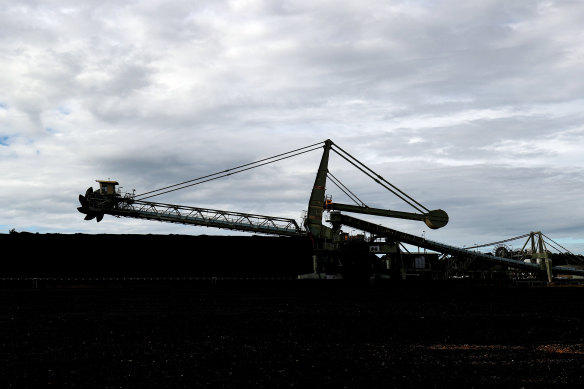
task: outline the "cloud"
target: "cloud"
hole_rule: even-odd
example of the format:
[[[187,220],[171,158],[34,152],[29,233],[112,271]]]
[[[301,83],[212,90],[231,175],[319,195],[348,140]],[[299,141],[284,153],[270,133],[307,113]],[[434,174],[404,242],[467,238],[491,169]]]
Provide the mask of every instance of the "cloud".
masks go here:
[[[578,1],[518,3],[490,0],[477,3],[384,1],[244,1],[165,2],[59,1],[47,3],[29,0],[7,5],[0,12],[0,167],[3,171],[2,226],[50,232],[127,232],[198,233],[201,229],[106,217],[100,224],[84,222],[76,210],[76,197],[97,179],[110,178],[120,181],[124,189],[142,192],[273,155],[330,138],[428,207],[444,209],[452,216],[450,225],[432,234],[448,243],[469,244],[473,241],[495,240],[537,229],[565,242],[575,251],[584,252],[578,200],[584,174],[581,152],[584,82],[580,76],[583,59],[581,23],[584,7]],[[168,195],[167,202],[296,217],[305,209],[320,156],[316,153],[270,167]],[[368,182],[341,160],[332,156],[330,169],[371,204],[405,210],[407,206]],[[419,234],[425,226],[397,220],[379,220]],[[331,186],[335,198],[344,196]]]

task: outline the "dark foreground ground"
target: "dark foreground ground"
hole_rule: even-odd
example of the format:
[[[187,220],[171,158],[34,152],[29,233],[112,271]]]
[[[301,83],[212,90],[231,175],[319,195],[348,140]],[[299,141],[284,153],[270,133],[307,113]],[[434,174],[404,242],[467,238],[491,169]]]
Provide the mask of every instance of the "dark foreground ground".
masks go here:
[[[582,387],[584,383],[584,288],[534,288],[472,287],[455,284],[362,285],[358,287],[339,284],[317,284],[309,282],[233,283],[219,281],[215,284],[122,285],[30,288],[0,287],[0,382],[2,388],[56,387],[116,388],[267,387],[461,387]]]

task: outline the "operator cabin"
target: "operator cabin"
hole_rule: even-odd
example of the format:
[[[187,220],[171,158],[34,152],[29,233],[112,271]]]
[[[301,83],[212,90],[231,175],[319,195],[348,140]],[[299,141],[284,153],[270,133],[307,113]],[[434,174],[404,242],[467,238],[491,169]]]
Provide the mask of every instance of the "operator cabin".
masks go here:
[[[97,180],[95,181],[99,183],[99,190],[100,194],[105,195],[115,195],[116,193],[115,186],[120,184],[116,181],[102,180]]]

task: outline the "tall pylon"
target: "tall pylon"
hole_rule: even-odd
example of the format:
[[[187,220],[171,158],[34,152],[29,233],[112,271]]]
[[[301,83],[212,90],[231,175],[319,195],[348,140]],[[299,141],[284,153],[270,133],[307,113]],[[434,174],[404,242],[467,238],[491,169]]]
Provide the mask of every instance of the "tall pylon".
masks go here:
[[[535,232],[530,232],[529,236],[521,250],[523,253],[529,243],[531,247],[531,261],[541,264],[541,268],[547,275],[548,283],[551,283],[553,275],[552,272],[552,261],[550,257],[544,240],[541,231]]]

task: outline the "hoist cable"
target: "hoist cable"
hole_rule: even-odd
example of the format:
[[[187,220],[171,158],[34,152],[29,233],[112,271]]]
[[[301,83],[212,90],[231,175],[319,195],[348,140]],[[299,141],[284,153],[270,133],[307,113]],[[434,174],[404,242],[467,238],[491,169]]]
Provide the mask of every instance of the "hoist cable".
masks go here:
[[[394,186],[385,180],[363,164],[351,156],[354,160],[369,170],[382,179],[397,190],[395,190],[389,187],[383,183],[352,161],[334,149],[331,149],[334,151],[345,160],[350,163],[366,175],[385,188],[398,197],[421,213],[430,212],[428,209]],[[419,206],[417,206],[407,200],[409,199]],[[342,149],[335,144],[336,147],[342,150]],[[400,195],[401,192],[404,196]],[[351,155],[345,152],[346,154]],[[399,191],[399,193],[395,191]],[[407,197],[408,199],[404,198]]]
[[[321,146],[305,150],[306,148],[311,146],[306,147],[261,160],[236,167],[195,179],[187,181],[181,184],[177,184],[139,195],[140,199],[141,200],[168,193],[207,182],[253,169],[289,158],[320,149]],[[159,193],[152,194],[148,197],[143,195],[169,188]],[[303,150],[290,155],[285,155],[299,150]],[[191,184],[175,187],[186,183],[190,183]],[[258,162],[267,161],[260,164]],[[274,159],[274,158],[279,157],[281,158]],[[258,165],[252,166],[254,164]],[[208,178],[204,180],[203,178]],[[169,189],[174,187],[174,189]]]
[[[198,181],[204,182],[211,181],[210,177],[217,176],[221,174],[222,176],[216,178],[224,177],[228,175],[234,174],[253,168],[244,169],[243,168],[263,162],[265,163],[254,167],[264,166],[263,165],[274,162],[294,156],[302,154],[306,152],[313,151],[321,147],[314,147],[321,145],[322,142],[280,154],[253,162],[248,163],[235,167],[186,181],[140,194],[135,196],[136,198],[140,197],[142,199],[153,197],[164,193],[168,193],[167,189],[174,188],[180,186],[182,187],[172,190],[172,191],[184,188],[193,185],[184,185],[186,184]],[[270,160],[287,155],[288,154],[297,153],[287,157],[281,158],[271,161]],[[298,152],[309,148],[312,149],[302,152]],[[149,194],[151,195],[147,197],[142,197]],[[243,169],[238,171],[231,172],[239,169]],[[162,193],[153,194],[153,193],[160,192]],[[229,172],[233,173],[228,174],[224,174]],[[269,160],[270,162],[264,162]],[[204,179],[208,180],[202,181]]]

